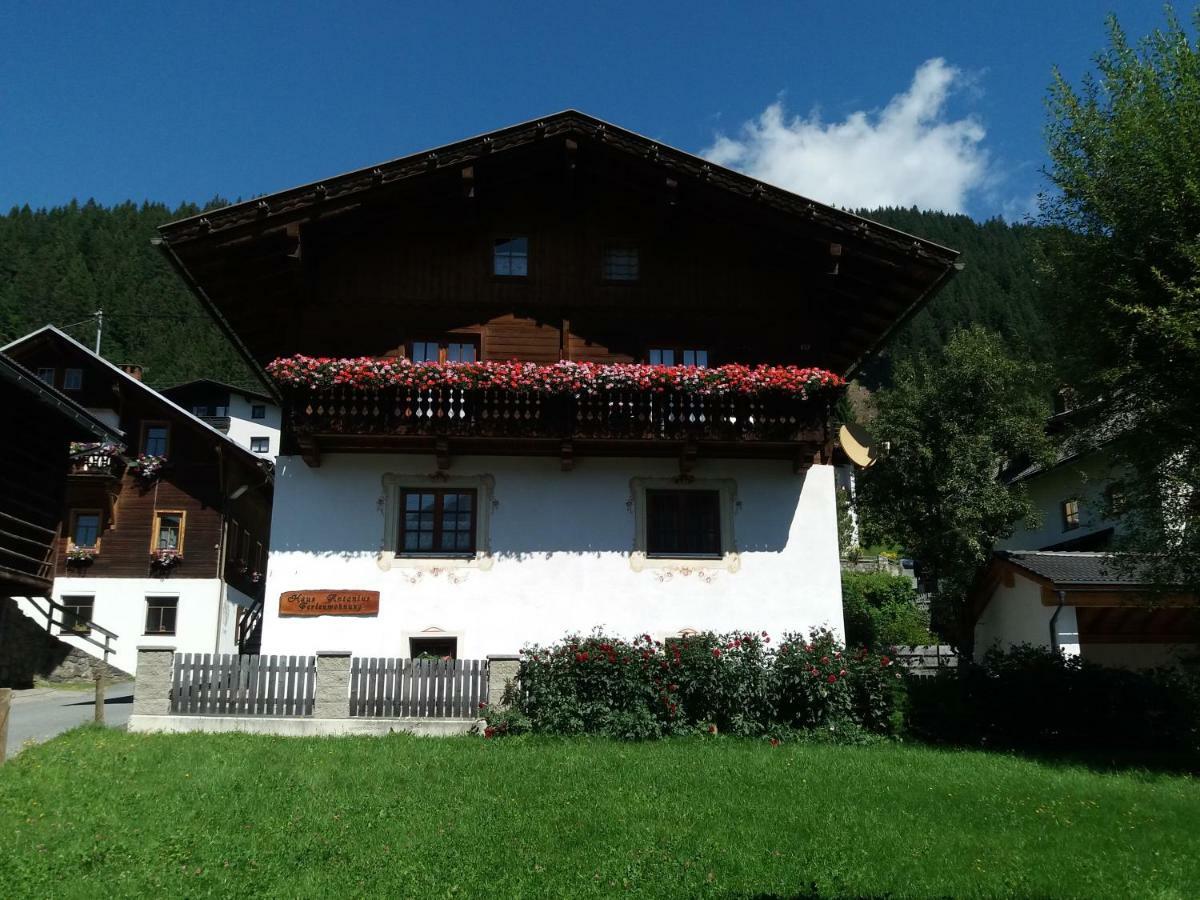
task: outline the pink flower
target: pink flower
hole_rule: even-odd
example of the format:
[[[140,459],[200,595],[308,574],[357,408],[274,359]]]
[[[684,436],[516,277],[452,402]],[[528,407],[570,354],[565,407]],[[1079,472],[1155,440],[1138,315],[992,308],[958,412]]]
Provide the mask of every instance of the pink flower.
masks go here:
[[[719,658],[721,655],[721,650],[717,648],[712,649],[712,654],[714,658]]]
[[[832,684],[836,683],[837,679],[837,675],[830,674],[827,679],[828,683]]]

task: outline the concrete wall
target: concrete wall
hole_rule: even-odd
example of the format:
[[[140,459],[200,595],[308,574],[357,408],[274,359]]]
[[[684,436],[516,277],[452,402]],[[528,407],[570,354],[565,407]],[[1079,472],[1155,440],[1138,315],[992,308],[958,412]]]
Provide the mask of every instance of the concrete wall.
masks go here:
[[[458,655],[467,659],[514,652],[529,642],[552,642],[570,631],[602,626],[621,635],[673,635],[684,629],[764,628],[774,635],[824,624],[842,632],[833,467],[817,466],[801,477],[786,462],[700,460],[694,471],[697,486],[709,480],[732,487],[733,551],[720,561],[637,561],[634,552],[636,525],[632,480],[677,477],[679,465],[673,460],[581,458],[572,472],[562,472],[556,459],[473,457],[454,458],[451,478],[487,477],[494,490],[490,510],[490,555],[469,565],[396,559],[385,553],[386,474],[436,485],[433,457],[329,454],[313,469],[298,458],[282,457],[278,461],[263,636],[263,653],[309,654],[333,646],[360,655],[407,656],[409,638],[433,629],[458,638]],[[301,589],[352,589],[381,591],[378,617],[279,617],[279,593]]]
[[[266,419],[251,419],[251,405],[261,405],[262,401],[252,399],[236,393],[231,393],[228,412],[230,419],[228,436],[237,443],[249,450],[252,437],[269,437],[269,452],[261,455],[272,460],[279,454],[281,415],[280,408],[274,404],[266,403]]]
[[[1043,605],[1041,601],[1041,586],[1033,581],[1015,574],[1013,587],[998,585],[976,624],[975,633],[975,658],[980,660],[984,653],[993,647],[1006,648],[1023,644],[1046,647],[1051,647],[1050,622],[1056,607]],[[1059,646],[1067,655],[1078,655],[1080,651],[1077,621],[1074,608],[1066,605],[1059,614],[1056,624]]]
[[[61,603],[64,596],[81,595],[94,597],[93,622],[119,636],[114,645],[116,651],[108,660],[119,669],[134,673],[137,666],[137,646],[174,646],[181,652],[234,652],[232,603],[221,600],[221,582],[216,579],[195,579],[179,578],[151,579],[71,577],[55,579],[52,598]],[[145,635],[147,596],[175,596],[178,600],[176,635]],[[101,655],[100,649],[82,639],[60,634],[62,640],[92,655]],[[28,599],[17,598],[20,609],[40,622],[45,622]]]
[[[997,549],[1014,549],[1037,550],[1079,538],[1116,525],[1115,521],[1103,517],[1104,494],[1109,482],[1111,462],[1102,450],[1061,465],[1028,479],[1024,483],[1029,496],[1039,514],[1040,522],[1036,527],[1019,526],[1011,537],[998,542]],[[1063,528],[1061,505],[1064,501],[1076,498],[1080,499],[1080,527],[1068,531]]]

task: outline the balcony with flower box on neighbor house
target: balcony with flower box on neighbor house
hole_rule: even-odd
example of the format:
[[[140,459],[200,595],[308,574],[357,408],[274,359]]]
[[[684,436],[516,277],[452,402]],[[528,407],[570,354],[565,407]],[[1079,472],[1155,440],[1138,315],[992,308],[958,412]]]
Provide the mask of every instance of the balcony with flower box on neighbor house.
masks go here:
[[[551,365],[516,362],[429,363],[364,357],[335,359],[296,356],[276,359],[266,368],[283,398],[290,438],[310,465],[319,465],[322,452],[419,452],[435,454],[444,469],[452,453],[558,455],[569,469],[577,455],[679,456],[684,466],[702,452],[729,457],[785,458],[799,470],[821,460],[830,451],[830,413],[845,387],[842,377],[823,369],[788,366],[665,366],[563,362]]]

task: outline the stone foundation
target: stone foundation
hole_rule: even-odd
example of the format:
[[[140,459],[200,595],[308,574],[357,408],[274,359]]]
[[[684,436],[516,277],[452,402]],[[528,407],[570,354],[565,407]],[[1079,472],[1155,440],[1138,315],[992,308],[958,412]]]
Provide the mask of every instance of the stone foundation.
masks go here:
[[[44,626],[22,612],[13,598],[0,598],[0,687],[25,688],[31,687],[37,678],[52,682],[93,680],[100,671],[110,680],[119,681],[133,680],[131,675],[68,643],[47,632]]]

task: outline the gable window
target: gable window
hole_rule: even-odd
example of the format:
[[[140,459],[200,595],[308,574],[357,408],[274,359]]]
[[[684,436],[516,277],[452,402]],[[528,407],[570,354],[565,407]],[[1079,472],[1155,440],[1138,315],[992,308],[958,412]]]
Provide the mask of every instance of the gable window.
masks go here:
[[[479,357],[479,348],[478,339],[468,336],[455,336],[439,340],[413,341],[408,346],[408,357],[413,362],[476,362]]]
[[[720,557],[722,552],[721,531],[720,496],[717,490],[673,490],[651,489],[646,491],[646,554],[651,557]]]
[[[71,542],[74,547],[94,550],[98,548],[101,523],[101,513],[96,510],[78,510],[73,512],[71,523]]]
[[[146,635],[174,635],[176,631],[176,622],[178,601],[178,597],[148,596],[146,600],[147,608],[145,631]]]
[[[94,603],[94,596],[63,596],[60,602],[65,610],[62,617],[63,623],[60,629],[60,634],[90,634],[91,630],[88,624],[93,619]]]
[[[269,437],[252,437],[250,441],[251,445],[251,451],[257,453],[269,453]]]
[[[605,248],[602,260],[602,277],[605,281],[622,282],[636,282],[639,278],[639,253],[637,247],[626,245],[613,245]]]
[[[209,407],[206,405],[196,405],[192,407],[192,414],[202,418],[209,415]]]
[[[64,370],[63,389],[70,391],[76,391],[82,389],[82,369],[78,368],[67,368]]]
[[[266,408],[265,404],[251,404],[251,418],[257,420],[264,420],[266,417]]]
[[[169,424],[162,422],[147,422],[143,424],[141,453],[148,456],[167,456],[169,443]]]
[[[403,489],[401,494],[398,553],[413,555],[441,554],[470,555],[475,553],[475,530],[476,491],[472,489]]]
[[[658,347],[648,349],[648,361],[650,365],[659,366],[669,366],[680,365],[708,368],[708,351],[704,349],[692,348],[678,348]]]
[[[1063,531],[1068,531],[1076,529],[1080,527],[1080,502],[1076,499],[1064,500],[1061,507],[1063,527]]]
[[[155,516],[151,548],[152,552],[164,551],[182,553],[183,548],[185,512],[181,511],[158,511]]]
[[[493,274],[506,277],[526,277],[528,273],[528,238],[524,236],[515,236],[494,239],[493,248]]]
[[[36,369],[36,376],[39,380],[52,387],[55,385],[56,369],[49,367],[40,367]]]

